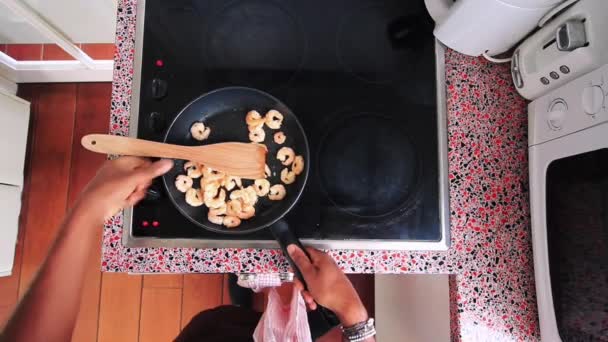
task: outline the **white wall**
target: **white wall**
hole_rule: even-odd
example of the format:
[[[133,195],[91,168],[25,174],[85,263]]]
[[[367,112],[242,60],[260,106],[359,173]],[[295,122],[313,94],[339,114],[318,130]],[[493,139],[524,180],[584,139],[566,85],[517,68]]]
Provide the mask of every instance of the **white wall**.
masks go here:
[[[376,318],[377,340],[384,342],[435,342],[450,341],[450,324],[448,275],[375,275],[375,312]]]
[[[116,4],[114,0],[20,0],[27,4],[49,23],[62,32],[74,43],[114,43],[116,16]],[[15,15],[4,5],[0,4],[0,43],[18,44],[29,43],[33,44],[42,43],[50,43],[50,41],[38,33],[28,24]]]

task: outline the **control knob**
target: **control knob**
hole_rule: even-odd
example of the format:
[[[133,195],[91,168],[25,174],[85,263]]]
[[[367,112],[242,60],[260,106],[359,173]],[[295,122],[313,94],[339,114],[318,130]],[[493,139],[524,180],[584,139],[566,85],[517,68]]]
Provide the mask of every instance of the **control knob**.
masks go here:
[[[555,130],[559,130],[561,129],[566,116],[566,113],[568,109],[567,103],[562,99],[556,99],[550,104],[547,118],[547,122],[550,129]]]

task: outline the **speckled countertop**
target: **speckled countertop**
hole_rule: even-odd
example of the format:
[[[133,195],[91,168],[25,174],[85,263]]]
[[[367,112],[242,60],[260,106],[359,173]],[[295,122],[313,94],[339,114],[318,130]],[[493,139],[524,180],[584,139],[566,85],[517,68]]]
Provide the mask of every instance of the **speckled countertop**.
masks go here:
[[[452,335],[455,340],[486,341],[539,340],[531,251],[528,191],[526,102],[518,96],[511,83],[508,65],[494,65],[480,58],[467,57],[448,49],[446,56],[451,232],[451,248],[446,252],[360,251],[336,250],[329,252],[346,272],[367,273],[437,273],[450,274]],[[180,273],[193,272],[276,272],[285,268],[286,264],[279,251],[271,250],[237,249],[195,249],[127,248],[121,244],[122,216],[118,215],[107,222],[104,229],[102,271],[143,273],[154,272]],[[136,0],[119,0],[110,130],[113,134],[128,135],[128,129],[133,69]]]

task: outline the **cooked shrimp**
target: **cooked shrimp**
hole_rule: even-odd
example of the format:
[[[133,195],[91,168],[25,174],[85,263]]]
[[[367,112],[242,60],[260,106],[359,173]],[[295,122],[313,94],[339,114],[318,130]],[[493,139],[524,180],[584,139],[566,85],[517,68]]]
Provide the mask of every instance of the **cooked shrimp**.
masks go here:
[[[252,204],[248,202],[251,200],[250,199],[250,197],[248,193],[243,189],[239,189],[241,190],[235,190],[230,193],[230,199],[234,201],[240,201],[243,203]]]
[[[191,188],[186,191],[185,198],[186,203],[190,205],[191,206],[196,207],[200,206],[204,203],[203,200],[202,196],[199,189]]]
[[[236,216],[243,220],[249,219],[255,216],[255,207],[252,205],[246,205],[244,206],[243,206],[241,211]]]
[[[295,174],[296,175],[300,175],[304,169],[304,160],[303,156],[299,155],[297,156],[296,156],[292,164],[292,170]]]
[[[288,147],[282,147],[277,153],[277,154],[276,158],[282,162],[282,164],[286,166],[291,164],[293,161],[295,157],[295,153],[294,153],[293,149],[292,149]]]
[[[266,177],[270,177],[272,174],[270,169],[268,165],[266,163],[265,165],[265,175]]]
[[[281,126],[283,119],[283,115],[279,112],[278,111],[273,109],[273,110],[268,111],[265,117],[265,122],[268,127],[272,129],[279,129]]]
[[[204,174],[203,177],[200,178],[200,186],[202,189],[206,188],[209,184],[214,183],[218,183],[219,185],[220,181],[219,180],[210,178],[208,179],[204,177]],[[221,184],[220,185],[221,187]]]
[[[252,110],[247,113],[245,120],[247,125],[250,131],[255,129],[260,128],[264,125],[266,119],[262,117],[259,112],[255,111],[256,110]]]
[[[223,186],[229,191],[233,189],[238,186],[238,187],[242,187],[242,182],[240,177],[226,175],[222,181],[221,185]]]
[[[296,175],[292,170],[291,172],[288,168],[284,168],[281,172],[280,177],[281,177],[281,181],[286,184],[292,184],[295,180],[296,179]]]
[[[230,199],[234,201],[240,201],[244,204],[249,205],[254,205],[257,201],[257,195],[254,187],[253,186],[249,186],[243,189],[232,191],[230,194]]]
[[[211,212],[213,211],[211,209],[208,213],[208,220],[212,223],[219,225],[221,225],[223,224],[224,216],[222,215],[215,215]]]
[[[175,182],[175,186],[178,191],[183,192],[185,193],[188,189],[192,188],[193,182],[192,178],[191,178],[186,175],[178,175],[176,178]]]
[[[226,210],[226,214],[230,216],[238,216],[238,215],[242,210],[242,202],[239,200],[231,200],[227,202]]]
[[[210,209],[208,213],[208,220],[213,223],[219,225],[223,224],[223,220],[224,216],[226,213],[227,208],[226,203],[218,208]]]
[[[202,192],[204,196],[208,196],[215,197],[220,189],[221,185],[219,181],[208,181],[210,182],[201,183],[202,188],[201,191]]]
[[[213,208],[209,209],[209,212],[213,214],[215,216],[226,215],[227,213],[227,204],[225,203],[223,204],[217,208]]]
[[[210,134],[210,129],[209,127],[205,127],[204,123],[200,122],[196,122],[191,126],[190,131],[193,138],[199,141],[202,141],[208,138]]]
[[[206,194],[208,195],[206,196],[211,196],[215,197],[218,193],[218,192],[221,187],[221,185],[219,181],[212,181],[214,182],[209,182],[205,183],[203,188],[201,188],[201,193]]]
[[[268,193],[270,187],[270,183],[268,180],[264,179],[256,179],[254,183],[255,190],[257,195],[261,197],[266,196]]]
[[[184,169],[187,173],[187,175],[191,178],[197,178],[201,177],[202,173],[202,165],[192,161],[189,161],[184,164]]]
[[[248,204],[244,204],[239,200],[232,200],[227,203],[226,215],[231,216],[235,216],[241,219],[248,219],[255,216],[255,209],[253,205]]]
[[[258,198],[255,187],[251,186],[249,186],[243,189],[244,190],[248,197],[248,201],[244,202],[245,204],[254,205],[257,203]]]
[[[224,179],[225,175],[225,173],[213,169],[208,167],[204,167],[202,168],[203,176],[206,182],[218,181],[220,182]]]
[[[225,216],[223,220],[223,225],[227,227],[228,228],[233,228],[238,226],[239,224],[240,226],[241,221],[238,217],[230,216]]]
[[[202,187],[200,191],[204,196],[211,197],[215,197],[218,193],[221,186],[216,180],[215,182],[208,182],[204,184],[201,184]]]
[[[271,200],[282,200],[285,196],[286,195],[286,191],[285,187],[281,184],[276,184],[272,186],[271,186],[269,190],[268,198]]]
[[[275,133],[273,137],[274,137],[274,142],[278,144],[283,144],[286,140],[286,136],[282,131],[278,131],[280,132]]]
[[[260,128],[256,128],[250,131],[249,136],[250,141],[257,143],[260,143],[264,141],[265,139],[265,131],[262,129],[264,128],[258,127]]]
[[[223,205],[225,205],[226,193],[224,189],[220,189],[215,195],[211,192],[205,192],[204,195],[204,201],[205,205],[211,209],[214,208],[218,208],[222,206]]]

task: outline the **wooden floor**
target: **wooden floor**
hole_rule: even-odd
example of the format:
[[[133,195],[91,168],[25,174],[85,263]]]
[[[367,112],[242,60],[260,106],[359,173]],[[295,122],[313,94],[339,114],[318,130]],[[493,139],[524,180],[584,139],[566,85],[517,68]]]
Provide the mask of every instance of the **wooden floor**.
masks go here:
[[[19,95],[32,103],[31,118],[23,202],[13,276],[0,278],[0,328],[4,325],[19,299],[23,296],[44,258],[55,236],[59,222],[78,194],[104,161],[104,156],[87,152],[79,145],[80,138],[85,134],[107,132],[109,119],[111,87],[110,83],[62,84],[20,85]],[[148,342],[172,340],[191,317],[200,311],[229,302],[226,286],[227,275],[217,274],[159,275],[135,275],[104,273],[100,272],[100,248],[94,248],[91,252],[90,264],[82,297],[81,307],[72,341],[143,341]],[[369,309],[373,311],[373,277],[357,276],[352,278]]]

